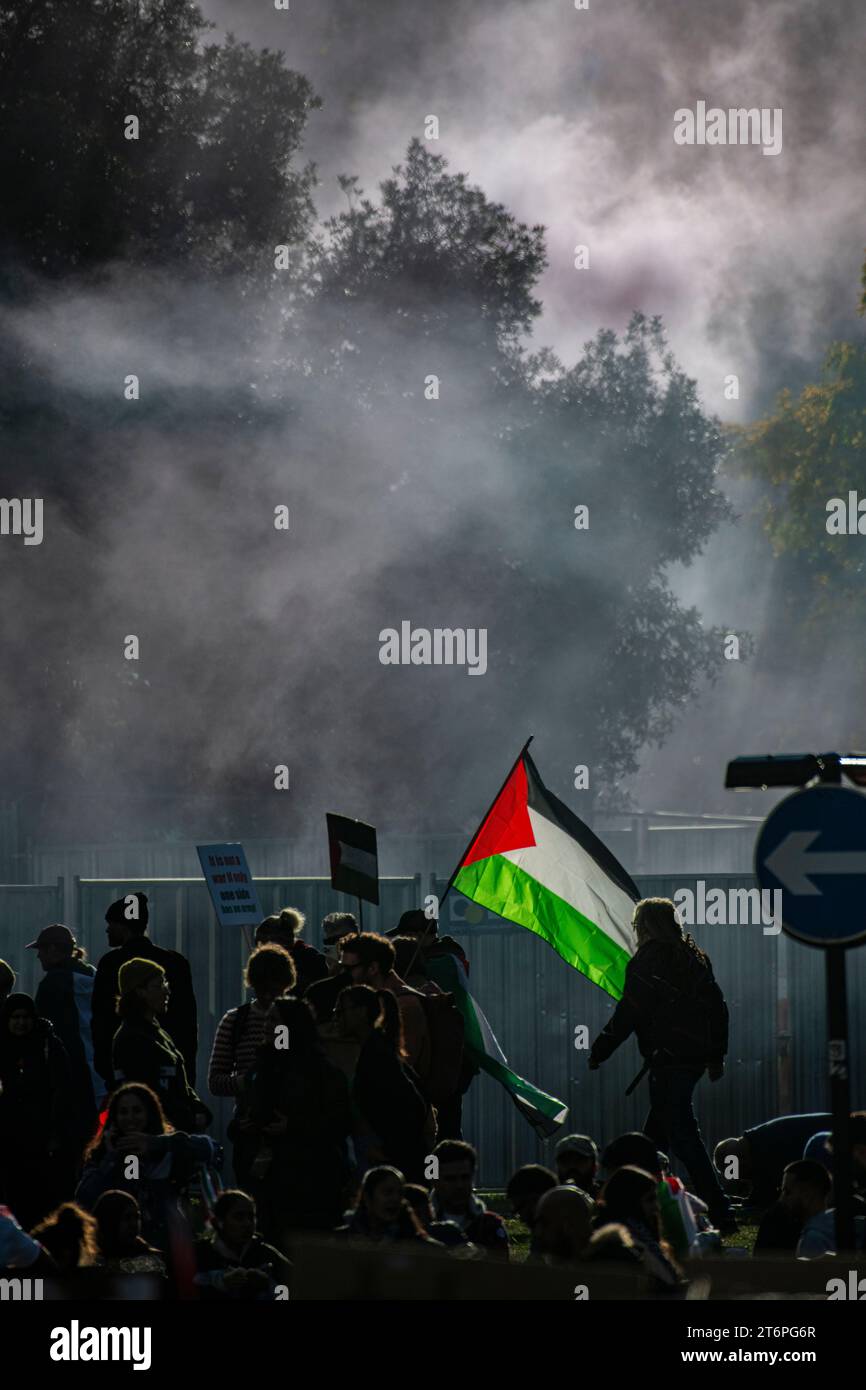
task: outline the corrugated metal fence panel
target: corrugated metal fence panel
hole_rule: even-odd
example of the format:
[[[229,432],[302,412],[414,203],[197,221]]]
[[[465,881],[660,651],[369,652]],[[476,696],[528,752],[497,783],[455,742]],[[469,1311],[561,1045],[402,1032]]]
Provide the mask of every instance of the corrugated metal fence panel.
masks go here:
[[[0,957],[8,962],[17,973],[16,989],[33,996],[42,974],[35,951],[25,949],[28,943],[34,939],[43,926],[62,920],[63,884],[59,881],[53,884],[29,885],[0,885]]]
[[[138,889],[148,894],[150,937],[161,946],[182,951],[190,963],[198,1007],[199,1039],[197,1089],[217,1115],[212,1133],[222,1141],[232,1110],[231,1103],[210,1098],[206,1085],[207,1067],[216,1027],[223,1014],[243,1000],[242,972],[249,951],[243,931],[218,926],[203,879],[135,879],[79,879],[77,885],[77,907],[75,915],[80,940],[94,962],[106,951],[104,914],[110,902]],[[342,910],[357,911],[357,901],[333,891],[327,878],[280,878],[255,878],[260,904],[265,916],[289,904],[304,912],[308,921],[303,938],[315,946],[321,945],[321,921],[328,912]],[[380,905],[363,904],[364,926],[366,930],[386,930],[397,923],[401,913],[419,903],[420,879],[408,877],[380,879]]]
[[[646,1081],[627,1099],[623,1091],[642,1065],[635,1041],[630,1040],[596,1073],[586,1071],[586,1053],[574,1050],[575,1027],[585,1023],[591,1040],[611,1015],[615,1003],[559,958],[540,938],[498,919],[453,894],[445,903],[442,926],[460,939],[471,961],[471,986],[515,1071],[570,1105],[568,1130],[591,1134],[600,1144],[629,1129],[641,1127],[649,1104]],[[731,1041],[725,1077],[715,1085],[703,1080],[697,1093],[697,1109],[707,1145],[777,1114],[777,994],[780,954],[787,960],[792,1064],[791,1110],[823,1110],[827,1104],[825,1015],[822,953],[763,931],[762,923],[750,921],[744,924],[695,926],[693,936],[708,953],[727,1000],[731,1017]],[[520,1163],[548,1161],[555,1141],[540,1142],[493,1081],[480,1076],[467,1095],[465,1133],[480,1149],[483,1183],[500,1187]],[[862,1058],[866,1003],[866,950],[848,952],[849,1018],[853,1106],[866,1104],[866,1082]],[[642,895],[673,897],[679,888],[698,893],[698,876],[640,876],[636,880]],[[703,875],[705,891],[755,888],[751,875]],[[434,890],[441,896],[446,885],[440,880]]]

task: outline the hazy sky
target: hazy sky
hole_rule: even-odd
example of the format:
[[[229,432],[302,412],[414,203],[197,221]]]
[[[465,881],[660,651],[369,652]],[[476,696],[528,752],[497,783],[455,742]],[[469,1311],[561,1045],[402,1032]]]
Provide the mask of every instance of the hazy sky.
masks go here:
[[[722,6],[706,0],[591,0],[589,11],[576,11],[569,0],[436,0],[381,0],[356,8],[331,0],[293,0],[287,13],[262,0],[205,0],[203,12],[219,26],[258,46],[280,47],[320,94],[325,107],[311,115],[305,149],[319,165],[318,207],[324,215],[347,205],[335,176],[351,171],[371,196],[431,113],[440,119],[440,139],[430,145],[523,221],[546,225],[550,264],[540,287],[545,311],[535,333],[570,362],[600,326],[622,327],[634,308],[663,315],[681,363],[699,380],[706,406],[726,418],[744,418],[782,384],[800,381],[829,336],[852,330],[863,247],[864,132],[862,97],[866,31],[861,0],[734,0]],[[719,107],[781,108],[783,145],[777,157],[764,156],[758,146],[690,147],[674,143],[674,111],[700,101]],[[724,400],[724,376],[740,375],[740,401]],[[576,244],[590,247],[590,270],[572,268]]]
[[[778,389],[812,379],[828,340],[863,332],[856,314],[863,249],[864,132],[862,95],[866,31],[861,0],[733,0],[722,6],[706,0],[590,0],[590,10],[578,12],[568,0],[437,0],[381,0],[356,8],[327,0],[293,0],[288,14],[261,0],[207,0],[203,11],[219,26],[256,45],[279,47],[311,79],[325,106],[311,117],[304,149],[319,165],[317,204],[323,215],[347,206],[335,176],[353,172],[371,197],[430,113],[439,117],[441,138],[433,147],[527,224],[545,223],[550,264],[539,286],[544,310],[533,336],[571,363],[599,326],[622,328],[634,308],[663,316],[674,352],[698,382],[705,407],[725,420],[753,419],[770,405]],[[639,804],[747,809],[720,792],[725,756],[750,750],[750,722],[756,705],[802,710],[805,686],[761,689],[749,669],[730,668],[718,689],[688,713],[662,753],[648,753],[634,788]],[[773,621],[769,595],[770,555],[752,529],[725,527],[691,569],[673,577],[676,592],[714,621],[753,631],[759,643]],[[758,146],[682,147],[673,140],[674,112],[703,100],[708,106],[782,109],[782,153],[767,157]],[[851,695],[838,668],[823,670],[822,724],[814,740],[830,747],[851,729]],[[590,270],[573,269],[573,248],[582,242],[590,248]],[[725,400],[724,377],[739,375],[740,400]],[[748,490],[735,499],[748,514]]]

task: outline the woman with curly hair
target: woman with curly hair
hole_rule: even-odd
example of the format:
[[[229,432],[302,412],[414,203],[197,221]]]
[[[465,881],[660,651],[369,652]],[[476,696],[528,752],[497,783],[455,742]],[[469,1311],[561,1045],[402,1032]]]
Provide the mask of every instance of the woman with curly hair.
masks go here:
[[[118,1088],[111,1097],[104,1126],[98,1131],[85,1151],[83,1168],[75,1199],[92,1212],[99,1197],[111,1188],[127,1191],[137,1199],[141,1212],[142,1233],[148,1244],[163,1251],[167,1249],[171,1223],[184,1221],[177,1202],[180,1192],[190,1182],[200,1165],[211,1165],[214,1160],[216,1145],[207,1135],[187,1135],[169,1126],[156,1093],[143,1083],[131,1082]]]

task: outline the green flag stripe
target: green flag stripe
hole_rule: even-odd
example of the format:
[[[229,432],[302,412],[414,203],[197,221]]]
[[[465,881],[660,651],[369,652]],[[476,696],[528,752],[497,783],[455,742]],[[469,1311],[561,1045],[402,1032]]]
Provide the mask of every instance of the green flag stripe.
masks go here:
[[[498,915],[534,932],[551,945],[563,959],[617,999],[622,997],[629,954],[585,915],[502,855],[494,855],[461,868],[454,881],[454,887],[468,898]]]

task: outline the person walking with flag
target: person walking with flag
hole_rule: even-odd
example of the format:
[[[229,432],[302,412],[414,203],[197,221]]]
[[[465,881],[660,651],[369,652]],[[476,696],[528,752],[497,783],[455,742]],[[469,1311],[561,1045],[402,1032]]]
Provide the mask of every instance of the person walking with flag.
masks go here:
[[[658,1149],[675,1154],[687,1167],[696,1193],[708,1204],[710,1218],[723,1230],[735,1229],[735,1221],[702,1139],[692,1102],[694,1089],[706,1070],[712,1082],[722,1078],[728,1043],[728,1010],[707,956],[682,929],[672,900],[650,897],[637,902],[632,922],[637,948],[626,967],[623,994],[611,1018],[593,1044],[588,1064],[591,1070],[597,1069],[634,1031],[645,1064],[639,1077],[649,1073],[650,1109],[643,1128]]]

